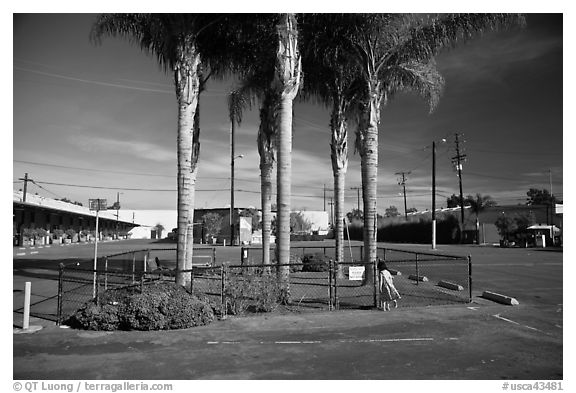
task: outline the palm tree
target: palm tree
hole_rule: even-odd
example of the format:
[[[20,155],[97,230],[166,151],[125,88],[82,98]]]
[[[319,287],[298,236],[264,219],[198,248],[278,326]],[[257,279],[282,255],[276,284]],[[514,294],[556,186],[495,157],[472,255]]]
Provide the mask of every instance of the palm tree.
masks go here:
[[[335,246],[335,260],[338,264],[338,278],[344,278],[344,266],[340,263],[344,262],[344,201],[345,179],[348,163],[348,116],[356,107],[356,101],[359,97],[361,91],[360,78],[360,71],[357,65],[338,44],[343,32],[343,27],[334,21],[332,16],[328,14],[304,16],[302,26],[302,47],[306,48],[303,54],[303,71],[306,76],[303,91],[306,99],[315,98],[325,105],[331,107],[330,123],[331,139],[330,147],[334,184],[334,224]]]
[[[515,24],[524,24],[524,18],[518,15],[500,14],[452,14],[436,16],[429,16],[398,14],[354,14],[341,16],[342,24],[349,27],[342,43],[348,53],[361,67],[365,93],[361,99],[356,145],[361,157],[361,165],[364,209],[364,226],[365,262],[376,261],[376,204],[378,149],[378,127],[380,119],[380,107],[384,105],[398,92],[412,90],[420,94],[429,102],[432,111],[439,100],[443,81],[434,64],[434,56],[444,49],[471,38],[486,30],[495,30]]]
[[[478,193],[474,196],[468,195],[464,203],[469,205],[471,210],[476,216],[476,223],[477,243],[479,244],[480,237],[479,234],[480,233],[479,228],[479,214],[487,208],[492,207],[497,205],[496,201],[492,199],[492,197],[488,195],[482,195]]]
[[[177,184],[178,188],[177,206],[178,214],[178,233],[176,282],[181,285],[188,285],[191,275],[181,272],[192,268],[193,239],[192,228],[195,199],[195,185],[197,176],[200,145],[199,140],[199,95],[207,79],[214,73],[221,72],[225,69],[218,66],[224,64],[222,53],[216,50],[216,42],[214,32],[222,28],[223,15],[199,14],[103,14],[96,19],[91,32],[91,37],[94,42],[100,42],[103,36],[123,37],[138,45],[144,51],[154,55],[165,72],[172,72],[178,106],[177,146],[178,164]],[[203,60],[211,71],[203,78]],[[206,44],[209,39],[210,45]]]
[[[288,282],[290,254],[290,224],[291,192],[291,165],[293,101],[298,92],[301,76],[301,59],[298,44],[297,20],[294,14],[282,14],[277,27],[277,44],[275,70],[271,88],[280,98],[278,109],[277,162],[277,233],[276,246],[277,260],[280,265],[279,276],[288,294]]]

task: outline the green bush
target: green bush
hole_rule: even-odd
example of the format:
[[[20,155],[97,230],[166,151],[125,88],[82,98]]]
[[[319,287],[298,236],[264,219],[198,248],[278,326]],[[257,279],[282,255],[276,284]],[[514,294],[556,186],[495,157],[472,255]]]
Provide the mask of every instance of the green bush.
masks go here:
[[[270,271],[253,268],[238,270],[235,269],[228,272],[224,295],[226,300],[227,312],[232,315],[239,315],[248,312],[271,312],[277,307],[281,300],[282,291],[276,275]]]
[[[214,313],[211,307],[190,294],[182,287],[174,283],[164,282],[156,282],[143,287],[142,292],[138,286],[106,291],[99,299],[98,304],[91,302],[87,303],[72,316],[66,323],[73,327],[92,330],[159,330],[178,329],[210,324],[214,319]]]
[[[323,272],[329,270],[329,266],[330,258],[322,253],[317,253],[313,254],[308,254],[304,255],[303,262],[303,267],[302,272]]]

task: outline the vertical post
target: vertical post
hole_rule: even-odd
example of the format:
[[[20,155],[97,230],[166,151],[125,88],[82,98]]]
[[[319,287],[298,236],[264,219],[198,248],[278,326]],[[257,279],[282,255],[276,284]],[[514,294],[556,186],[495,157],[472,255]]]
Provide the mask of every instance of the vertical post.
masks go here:
[[[432,213],[431,211],[432,217],[432,249],[435,250],[436,248],[436,216],[435,212],[436,200],[436,144],[433,140],[432,149],[433,156],[432,161]]]
[[[216,249],[214,246],[212,249],[212,259],[214,265],[216,262]],[[231,245],[232,247],[232,244]]]
[[[59,269],[58,285],[57,308],[57,325],[60,326],[62,318],[62,314],[63,292],[63,282],[64,268],[64,264],[60,262]]]
[[[30,306],[31,286],[31,282],[27,281],[29,282],[25,282],[25,287],[24,306],[23,325],[23,329],[27,330],[29,327]]]
[[[93,284],[93,298],[96,298],[96,282],[97,276],[96,278],[97,264],[97,253],[99,233],[99,208],[100,200],[98,200],[98,205],[96,211],[96,216],[95,237],[94,258],[94,263]]]
[[[377,265],[376,261],[375,260],[373,264],[372,263],[373,275],[376,285],[374,285],[373,295],[373,299],[374,307],[378,307],[379,305],[379,290],[380,285],[379,280],[380,278],[377,271]]]
[[[332,293],[333,295],[332,287],[333,283],[332,282],[332,276],[333,262],[330,258],[329,263],[329,296],[328,307],[329,311],[333,310]]]
[[[104,287],[105,285],[105,290],[107,290],[107,281],[108,265],[108,257],[105,257],[105,283]]]
[[[134,250],[132,253],[132,284],[136,283],[135,282],[135,262],[136,254]]]
[[[225,316],[227,311],[226,309],[225,294],[225,282],[226,270],[224,269],[224,265],[220,265],[221,281],[221,302],[222,312],[223,316]]]
[[[193,293],[194,279],[194,266],[192,266],[191,269],[190,273],[191,277],[190,282],[190,291],[191,295]]]
[[[245,257],[245,248],[243,247],[241,247],[241,263],[242,267],[244,265]]]
[[[419,261],[418,257],[418,253],[415,254],[416,272],[416,285],[419,285],[420,278],[419,273],[419,266],[418,261]]]
[[[334,270],[330,273],[334,275],[333,276],[332,279],[334,283],[334,308],[337,310],[339,310],[339,306],[338,293],[337,288],[338,290],[338,284],[336,278],[336,269],[332,269]]]
[[[472,300],[472,269],[471,256],[470,254],[467,258],[468,262],[468,276],[469,296],[469,301],[471,304]]]
[[[96,288],[95,295],[96,305],[99,305],[99,276],[98,271],[95,272],[96,276]]]
[[[235,150],[234,152],[235,144],[235,124],[233,116],[232,117],[230,132],[230,155],[231,176],[230,191],[230,217],[229,221],[230,227],[230,246],[234,246],[234,158]]]

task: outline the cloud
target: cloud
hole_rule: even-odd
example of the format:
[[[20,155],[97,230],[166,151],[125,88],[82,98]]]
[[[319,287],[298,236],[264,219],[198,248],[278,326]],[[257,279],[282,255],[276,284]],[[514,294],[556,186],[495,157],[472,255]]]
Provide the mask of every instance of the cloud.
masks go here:
[[[446,77],[449,84],[452,79],[465,79],[469,84],[474,81],[487,79],[500,80],[500,71],[513,65],[522,63],[529,65],[551,52],[557,50],[562,50],[562,38],[546,36],[528,36],[521,33],[503,36],[496,33],[457,48],[453,51],[442,54],[438,58],[438,68]]]
[[[159,162],[166,162],[175,161],[177,156],[175,150],[170,149],[154,144],[136,140],[129,141],[93,136],[73,135],[67,138],[69,143],[87,152],[100,153],[113,153],[127,155],[137,157],[146,160],[151,160]]]

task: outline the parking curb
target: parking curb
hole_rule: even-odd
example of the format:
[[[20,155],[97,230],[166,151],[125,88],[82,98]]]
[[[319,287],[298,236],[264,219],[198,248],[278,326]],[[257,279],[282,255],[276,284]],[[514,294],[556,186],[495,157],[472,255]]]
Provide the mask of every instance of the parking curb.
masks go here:
[[[519,305],[519,303],[515,298],[489,291],[484,291],[481,297],[491,300],[495,301],[499,303],[510,305]]]

